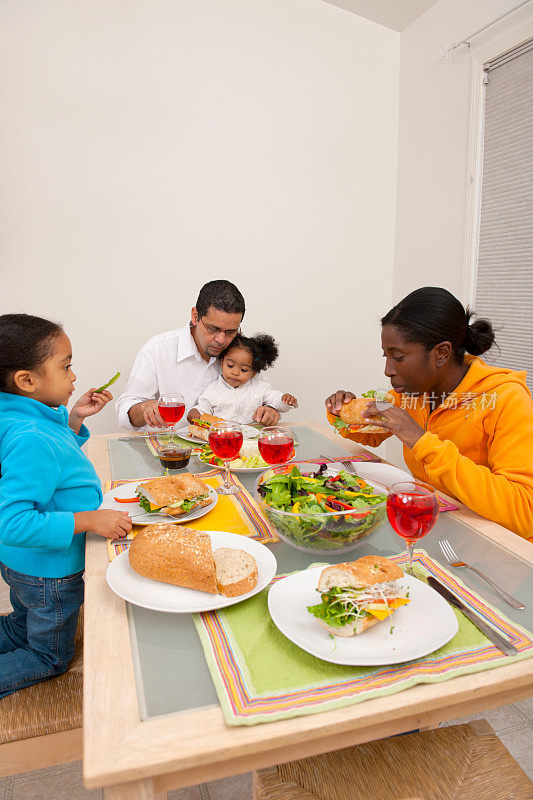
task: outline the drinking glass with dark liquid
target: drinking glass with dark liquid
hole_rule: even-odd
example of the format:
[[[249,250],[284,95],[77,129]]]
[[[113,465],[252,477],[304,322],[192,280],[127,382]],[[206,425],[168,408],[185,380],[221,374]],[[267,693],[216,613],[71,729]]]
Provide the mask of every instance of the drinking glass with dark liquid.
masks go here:
[[[412,562],[414,546],[419,539],[427,535],[433,527],[438,517],[438,498],[434,488],[426,484],[414,480],[396,483],[391,486],[387,499],[387,516],[395,532],[406,540],[408,564],[406,570],[409,574],[413,574]]]
[[[158,446],[157,452],[161,465],[165,470],[165,475],[169,475],[169,471],[185,469],[188,465],[191,457],[192,448],[182,447],[170,443]]]
[[[294,438],[289,428],[274,426],[270,426],[263,429],[258,440],[258,448],[262,458],[269,464],[274,465],[285,463],[291,460],[295,453],[294,444]]]
[[[240,424],[226,421],[221,421],[210,426],[208,439],[211,450],[218,458],[225,462],[225,470],[224,485],[219,491],[220,494],[232,494],[240,492],[240,489],[233,483],[231,478],[230,461],[237,457],[241,449],[243,441],[243,432]]]
[[[185,410],[185,404],[183,396],[180,394],[169,395],[165,394],[160,396],[158,403],[158,411],[162,419],[171,430],[171,442],[175,442],[175,426],[183,417]]]

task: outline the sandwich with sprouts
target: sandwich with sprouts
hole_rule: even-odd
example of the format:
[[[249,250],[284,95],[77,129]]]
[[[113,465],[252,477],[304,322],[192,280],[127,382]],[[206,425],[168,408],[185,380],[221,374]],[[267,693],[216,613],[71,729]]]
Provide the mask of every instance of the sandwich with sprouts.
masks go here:
[[[406,587],[402,583],[404,574],[399,566],[384,557],[371,555],[362,557],[356,561],[330,566],[322,570],[319,580],[317,590],[321,595],[321,603],[308,607],[308,610],[329,633],[336,636],[349,637],[360,634],[372,626],[385,619],[390,619],[393,612],[400,607],[409,603]]]

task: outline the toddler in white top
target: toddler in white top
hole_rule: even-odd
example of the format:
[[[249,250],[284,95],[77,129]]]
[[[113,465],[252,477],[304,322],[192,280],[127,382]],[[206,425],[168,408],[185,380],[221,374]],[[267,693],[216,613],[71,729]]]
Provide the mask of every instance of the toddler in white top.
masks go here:
[[[275,424],[280,420],[280,412],[285,412],[298,405],[295,396],[273,389],[271,385],[259,377],[259,373],[272,365],[278,356],[278,348],[273,337],[265,334],[258,334],[253,337],[237,335],[230,345],[220,356],[222,372],[221,376],[207,386],[199,397],[196,406],[189,412],[188,419],[190,423],[203,413],[215,415],[227,420],[235,421],[245,425],[254,422],[270,425]]]

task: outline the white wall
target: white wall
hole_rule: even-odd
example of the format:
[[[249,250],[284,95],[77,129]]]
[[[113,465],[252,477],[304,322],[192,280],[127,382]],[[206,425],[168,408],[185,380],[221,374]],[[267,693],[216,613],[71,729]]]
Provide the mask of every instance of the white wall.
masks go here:
[[[245,332],[268,331],[278,338],[282,355],[269,376],[276,386],[300,396],[299,418],[323,416],[323,397],[342,384],[360,391],[382,382],[378,320],[391,303],[396,176],[399,34],[317,0],[21,0],[0,3],[2,66],[1,312],[23,311],[62,320],[73,342],[79,388],[98,385],[120,368],[122,387],[137,351],[152,334],[184,324],[202,283],[223,276],[237,283],[248,301]],[[95,433],[116,429],[114,411],[109,407],[90,425]]]
[[[516,0],[441,0],[401,33],[397,206],[394,275],[394,298],[395,302],[417,287],[425,285],[442,285],[463,300],[463,252],[465,236],[469,140],[471,77],[471,57],[465,47],[460,48],[449,61],[443,60],[440,54],[441,47],[463,39],[517,5]],[[533,3],[496,24],[473,40],[471,53],[521,27],[533,17]]]
[[[444,286],[466,303],[469,299],[463,295],[465,226],[469,176],[468,170],[471,76],[471,58],[478,50],[520,28],[533,17],[533,4],[517,11],[473,40],[471,54],[462,46],[449,61],[440,56],[441,47],[463,39],[517,5],[515,0],[441,0],[402,32],[400,42],[400,84],[397,199],[393,294],[395,303],[414,289],[426,285]],[[392,439],[387,445],[387,458],[396,464],[402,464],[401,443]]]

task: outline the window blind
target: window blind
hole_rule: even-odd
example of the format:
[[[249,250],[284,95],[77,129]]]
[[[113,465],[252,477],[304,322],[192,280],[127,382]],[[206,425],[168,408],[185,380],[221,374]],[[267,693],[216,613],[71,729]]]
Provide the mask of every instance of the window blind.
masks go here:
[[[528,386],[533,392],[533,39],[485,64],[485,105],[481,207],[475,300],[474,306],[476,315],[488,318],[496,329],[496,346],[483,357],[490,363],[519,370],[528,369]]]

